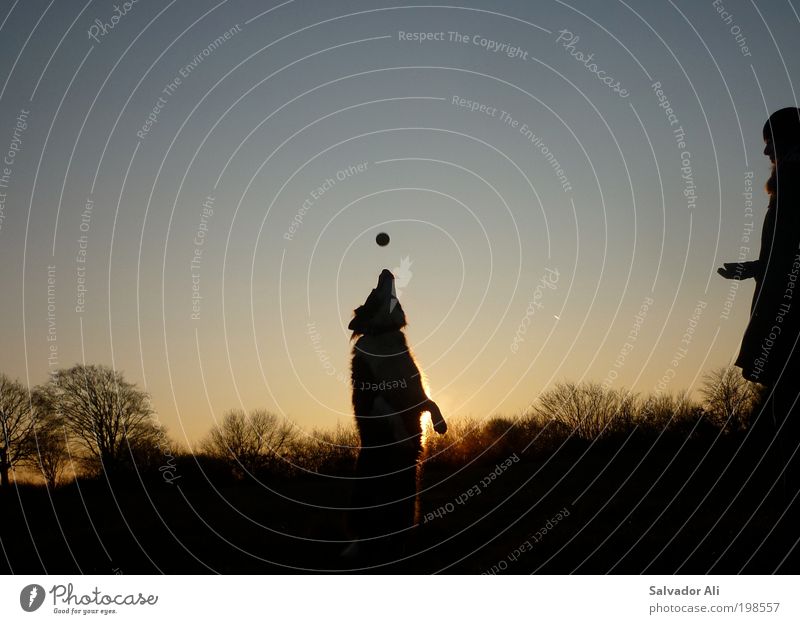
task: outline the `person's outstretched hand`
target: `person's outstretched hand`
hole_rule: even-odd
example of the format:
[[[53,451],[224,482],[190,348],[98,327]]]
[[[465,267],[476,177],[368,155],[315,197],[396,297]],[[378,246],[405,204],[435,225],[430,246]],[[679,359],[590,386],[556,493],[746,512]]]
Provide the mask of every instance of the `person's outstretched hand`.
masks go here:
[[[747,262],[733,263],[724,263],[723,266],[717,269],[718,274],[727,279],[733,279],[738,280],[747,279],[755,277],[758,265],[758,261],[745,261]]]

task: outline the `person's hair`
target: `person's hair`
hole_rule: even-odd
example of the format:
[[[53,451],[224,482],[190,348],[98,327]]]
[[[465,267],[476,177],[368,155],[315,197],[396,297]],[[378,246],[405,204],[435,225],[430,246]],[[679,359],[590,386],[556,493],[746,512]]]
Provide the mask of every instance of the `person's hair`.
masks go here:
[[[762,132],[765,141],[772,141],[776,156],[783,156],[794,148],[800,147],[800,108],[788,107],[774,112],[764,125]],[[774,205],[777,195],[777,166],[773,164],[769,177],[764,187],[770,198],[770,206]]]
[[[775,144],[800,146],[800,108],[788,107],[778,110],[772,114],[764,125],[763,130],[763,136],[765,140],[771,140]]]

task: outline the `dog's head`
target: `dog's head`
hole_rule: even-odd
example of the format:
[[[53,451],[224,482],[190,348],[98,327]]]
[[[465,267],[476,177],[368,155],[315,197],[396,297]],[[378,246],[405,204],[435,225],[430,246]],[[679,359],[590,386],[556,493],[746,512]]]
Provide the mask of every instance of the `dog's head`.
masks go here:
[[[396,295],[394,280],[394,276],[388,269],[384,269],[379,276],[377,287],[373,289],[363,305],[354,310],[354,317],[347,328],[353,331],[353,336],[367,334],[378,334],[402,329],[406,324],[405,314]]]

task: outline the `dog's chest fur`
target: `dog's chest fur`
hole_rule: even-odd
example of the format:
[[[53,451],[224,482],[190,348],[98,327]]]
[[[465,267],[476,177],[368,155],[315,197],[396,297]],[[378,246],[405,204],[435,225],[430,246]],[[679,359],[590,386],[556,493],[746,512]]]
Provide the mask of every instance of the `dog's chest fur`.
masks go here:
[[[386,445],[421,433],[419,400],[424,397],[419,370],[408,348],[405,336],[401,330],[361,336],[355,344],[352,362],[353,405],[363,445]]]

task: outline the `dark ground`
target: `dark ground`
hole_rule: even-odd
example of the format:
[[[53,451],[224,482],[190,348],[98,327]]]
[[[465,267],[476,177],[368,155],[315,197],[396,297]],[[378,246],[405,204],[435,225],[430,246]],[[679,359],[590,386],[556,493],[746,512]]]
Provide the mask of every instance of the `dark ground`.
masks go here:
[[[369,572],[524,573],[800,573],[796,505],[781,519],[787,504],[780,483],[766,496],[775,478],[766,470],[752,471],[762,451],[741,446],[744,434],[719,435],[714,430],[688,437],[676,432],[661,436],[639,431],[591,443],[574,439],[548,451],[498,446],[490,453],[461,468],[441,462],[426,466],[420,498],[420,526],[397,543],[391,556],[383,544],[367,550],[369,555],[348,563],[337,557],[346,540],[341,506],[348,503],[351,484],[345,479],[309,475],[247,483],[204,477],[190,457],[177,466],[180,478],[171,485],[156,476],[145,485],[127,482],[110,488],[106,480],[83,480],[49,492],[43,487],[25,486],[14,488],[0,499],[1,573],[278,573],[364,569]],[[519,458],[492,481],[485,477],[515,452]],[[721,473],[738,449],[734,466]]]

